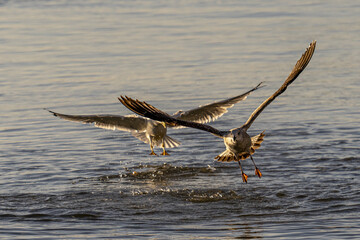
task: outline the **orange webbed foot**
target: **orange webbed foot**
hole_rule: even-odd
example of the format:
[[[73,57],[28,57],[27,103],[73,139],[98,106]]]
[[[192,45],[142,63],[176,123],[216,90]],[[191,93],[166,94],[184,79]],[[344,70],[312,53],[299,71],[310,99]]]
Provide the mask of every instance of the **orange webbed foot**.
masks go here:
[[[260,179],[262,176],[262,174],[258,168],[256,166],[255,171],[255,175],[257,175]]]
[[[247,183],[248,176],[243,172],[242,173],[242,178],[243,182]]]
[[[154,151],[150,151],[152,152],[148,155],[152,155],[157,156],[157,155]]]
[[[171,155],[164,150],[161,155],[165,156],[166,155]]]

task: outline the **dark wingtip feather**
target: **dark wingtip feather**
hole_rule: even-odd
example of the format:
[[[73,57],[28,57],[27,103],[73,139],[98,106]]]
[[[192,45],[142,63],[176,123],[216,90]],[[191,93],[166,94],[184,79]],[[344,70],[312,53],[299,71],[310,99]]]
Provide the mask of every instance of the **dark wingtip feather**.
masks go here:
[[[119,96],[121,97],[117,99],[126,107],[130,110],[142,116],[144,116],[144,114],[138,111],[136,107],[135,107],[130,103],[132,103],[132,99],[126,96]]]
[[[136,100],[132,99],[126,96],[121,98],[122,100],[119,99],[122,104],[130,110],[142,116],[158,121],[165,122],[167,125],[172,126],[183,125],[181,126],[196,128],[205,131],[209,132],[219,137],[223,138],[222,132],[208,125],[191,122],[180,120],[174,118],[168,114],[145,102],[140,101],[136,99]]]
[[[255,90],[256,90],[265,86],[263,81],[259,83],[254,89]]]
[[[58,117],[58,114],[57,113],[50,110],[46,108],[43,108],[43,110],[45,110],[49,112],[55,116]]]

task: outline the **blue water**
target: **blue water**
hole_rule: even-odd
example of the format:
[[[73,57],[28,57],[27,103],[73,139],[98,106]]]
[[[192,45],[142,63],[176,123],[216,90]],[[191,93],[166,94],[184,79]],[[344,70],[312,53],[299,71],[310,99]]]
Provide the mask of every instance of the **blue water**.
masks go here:
[[[359,69],[360,55],[360,5],[355,1],[125,1],[29,1],[0,1],[0,238],[5,239],[207,239],[262,238],[285,239],[356,239],[360,234],[360,179],[359,175],[360,133]],[[223,142],[210,134],[192,129],[169,129],[168,134],[182,143],[179,148],[169,149],[170,156],[149,157],[150,147],[125,132],[104,130],[55,118],[42,108],[69,114],[132,114],[116,100],[121,94],[144,100],[170,113],[193,108],[242,93],[264,81],[266,86],[252,94],[247,100],[236,105],[211,126],[224,130],[241,126],[255,108],[281,85],[309,43],[317,39],[317,49],[308,67],[290,87],[260,115],[249,131],[252,136],[265,130],[267,134],[261,148],[253,156],[264,177],[260,179],[254,176],[251,160],[243,163],[245,172],[249,175],[248,184],[243,183],[237,163],[214,163],[213,158],[224,150]]]

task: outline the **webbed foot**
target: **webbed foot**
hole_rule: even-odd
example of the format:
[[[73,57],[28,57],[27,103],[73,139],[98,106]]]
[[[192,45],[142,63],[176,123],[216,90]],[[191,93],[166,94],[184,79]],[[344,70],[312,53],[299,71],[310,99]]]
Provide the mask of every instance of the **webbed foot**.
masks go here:
[[[167,150],[164,150],[161,155],[165,156],[166,155],[171,155],[165,151]]]
[[[262,176],[262,174],[258,168],[256,166],[255,171],[255,175],[257,175],[260,179]]]
[[[150,151],[152,152],[148,155],[151,155],[158,156],[154,151]]]
[[[243,182],[247,183],[248,176],[243,172],[242,173],[242,178]]]

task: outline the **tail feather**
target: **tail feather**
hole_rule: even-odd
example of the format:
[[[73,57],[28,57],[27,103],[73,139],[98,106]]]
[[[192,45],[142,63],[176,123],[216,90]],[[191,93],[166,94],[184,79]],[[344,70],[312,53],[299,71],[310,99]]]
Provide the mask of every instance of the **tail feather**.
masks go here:
[[[172,138],[167,135],[165,135],[163,139],[165,148],[171,148],[178,147],[180,144],[180,142]],[[132,132],[132,135],[141,141],[142,141],[145,143],[150,144],[150,142],[145,132]],[[162,140],[160,139],[156,140],[153,140],[153,145],[158,147],[162,147]]]
[[[266,131],[264,131],[259,134],[251,138],[252,144],[250,151],[251,156],[255,151],[257,149],[261,146],[261,144],[264,140],[265,135],[264,132]]]
[[[247,159],[250,155],[250,153],[244,152],[240,154],[239,155],[239,159],[243,160]]]
[[[222,162],[227,162],[236,161],[236,157],[235,156],[231,151],[227,150],[226,150],[220,154],[219,155],[215,157],[215,160]]]
[[[163,138],[165,148],[171,148],[178,147],[180,144],[180,142],[172,138],[167,135],[165,135],[164,140]]]

